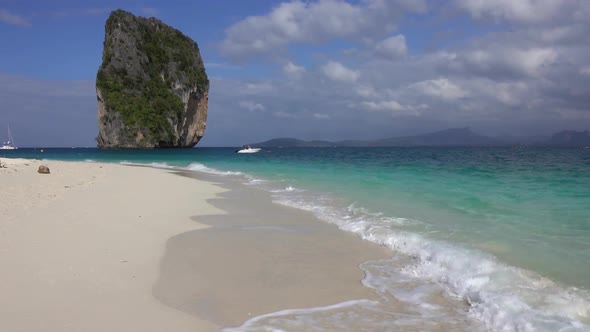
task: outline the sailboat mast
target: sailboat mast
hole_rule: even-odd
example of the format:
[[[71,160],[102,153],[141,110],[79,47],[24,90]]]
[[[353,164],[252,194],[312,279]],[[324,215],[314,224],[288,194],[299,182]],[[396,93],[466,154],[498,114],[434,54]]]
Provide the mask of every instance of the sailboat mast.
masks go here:
[[[7,125],[8,129],[8,141],[9,139],[8,143],[13,145],[14,147],[15,145],[15,143],[13,138],[11,134],[10,127],[11,126]]]

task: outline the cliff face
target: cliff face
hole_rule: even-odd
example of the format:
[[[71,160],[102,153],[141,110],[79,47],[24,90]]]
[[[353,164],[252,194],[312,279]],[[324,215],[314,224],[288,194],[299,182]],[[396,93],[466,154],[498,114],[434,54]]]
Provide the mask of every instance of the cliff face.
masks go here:
[[[97,140],[99,148],[152,148],[193,147],[203,137],[206,126],[209,83],[197,44],[177,30],[154,18],[137,17],[125,11],[119,10],[112,12],[106,23],[102,63],[97,73],[96,86],[98,105],[98,120],[99,132]]]

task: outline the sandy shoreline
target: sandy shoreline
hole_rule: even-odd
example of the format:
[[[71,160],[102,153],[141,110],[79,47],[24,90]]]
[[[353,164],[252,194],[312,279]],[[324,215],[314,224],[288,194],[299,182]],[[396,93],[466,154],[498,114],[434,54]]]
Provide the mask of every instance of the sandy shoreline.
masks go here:
[[[366,260],[386,257],[386,251],[318,221],[309,213],[272,204],[269,197],[246,188],[232,188],[158,169],[111,164],[3,159],[9,166],[0,170],[0,263],[4,279],[0,286],[0,320],[4,328],[11,331],[101,331],[105,330],[152,331],[216,331],[224,327],[239,325],[249,318],[279,310],[330,305],[349,300],[369,299],[374,295],[359,283],[364,273],[356,266]],[[52,173],[44,176],[35,172],[40,164],[48,165]]]
[[[207,224],[209,228],[184,233],[173,237],[168,241],[166,254],[163,258],[160,278],[154,288],[155,296],[171,306],[200,317],[206,317],[223,326],[238,326],[250,318],[286,309],[296,309],[327,306],[353,300],[365,299],[376,300],[374,292],[361,284],[364,274],[358,265],[369,260],[384,258],[390,253],[384,248],[364,241],[352,234],[338,230],[336,226],[319,221],[309,212],[272,203],[270,193],[227,181],[222,184],[227,190],[208,202],[228,213],[221,215],[202,215],[193,218],[200,223]]]

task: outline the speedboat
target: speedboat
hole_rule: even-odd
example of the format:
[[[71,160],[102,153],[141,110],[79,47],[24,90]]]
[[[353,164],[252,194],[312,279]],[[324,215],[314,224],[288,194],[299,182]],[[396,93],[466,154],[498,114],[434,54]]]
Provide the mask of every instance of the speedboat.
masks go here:
[[[260,148],[253,148],[248,145],[244,145],[241,149],[234,151],[237,153],[256,153],[260,151],[262,149]]]

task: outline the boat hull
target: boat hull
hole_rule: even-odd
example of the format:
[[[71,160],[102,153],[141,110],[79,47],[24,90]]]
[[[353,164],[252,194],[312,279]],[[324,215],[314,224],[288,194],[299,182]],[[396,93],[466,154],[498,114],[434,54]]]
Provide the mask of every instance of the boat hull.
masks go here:
[[[236,153],[243,154],[256,153],[260,151],[262,149],[260,148],[252,148],[250,149],[245,149],[237,150]]]

